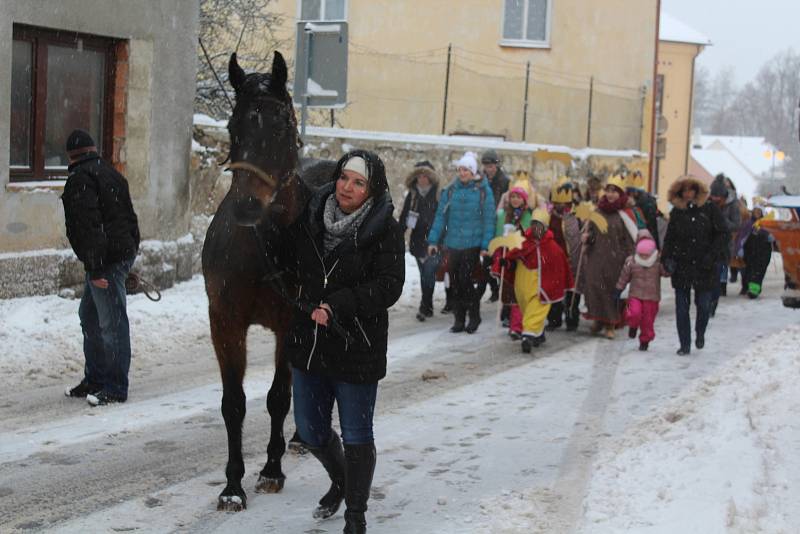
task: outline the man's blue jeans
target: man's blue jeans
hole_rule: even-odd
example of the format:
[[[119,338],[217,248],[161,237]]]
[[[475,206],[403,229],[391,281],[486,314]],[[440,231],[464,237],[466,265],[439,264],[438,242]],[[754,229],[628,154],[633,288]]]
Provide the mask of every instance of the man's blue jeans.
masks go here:
[[[102,277],[108,280],[108,287],[104,289],[92,284],[87,272],[86,277],[86,284],[79,308],[79,315],[84,338],[85,380],[90,384],[100,386],[107,393],[127,398],[128,388],[128,374],[131,356],[129,325],[126,307],[126,295],[125,282],[134,260],[126,260],[109,266],[103,270]]]
[[[691,326],[690,311],[691,289],[685,288],[675,288],[675,300],[677,327],[681,348],[686,349],[691,349]],[[706,291],[695,291],[695,303],[697,310],[695,329],[696,334],[704,336],[709,319],[710,305],[712,298],[712,291],[708,290]]]
[[[367,384],[354,384],[336,381],[327,377],[305,372],[293,367],[293,396],[295,421],[298,433],[302,441],[312,447],[325,447],[329,441],[332,428],[332,414],[334,399],[338,408],[342,439],[345,445],[373,444],[373,419],[377,393],[377,383]]]

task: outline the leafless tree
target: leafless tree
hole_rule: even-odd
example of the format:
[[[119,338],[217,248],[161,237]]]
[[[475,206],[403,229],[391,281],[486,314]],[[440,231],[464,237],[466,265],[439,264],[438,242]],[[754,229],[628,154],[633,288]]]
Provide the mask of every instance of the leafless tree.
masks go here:
[[[227,63],[231,53],[237,51],[239,63],[248,71],[268,71],[272,61],[272,50],[285,49],[288,40],[279,38],[278,31],[285,19],[282,14],[274,12],[274,0],[200,0],[200,26],[197,53],[198,68],[195,101],[195,110],[218,119],[227,118],[231,110],[226,97],[233,99],[232,89],[227,83]],[[216,79],[214,70],[225,86],[224,91]],[[208,55],[208,59],[200,44],[201,42]]]

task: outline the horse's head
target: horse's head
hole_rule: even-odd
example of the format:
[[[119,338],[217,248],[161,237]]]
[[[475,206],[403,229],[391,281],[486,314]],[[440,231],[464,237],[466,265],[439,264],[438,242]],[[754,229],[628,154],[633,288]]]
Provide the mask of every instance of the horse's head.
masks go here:
[[[235,106],[228,124],[230,139],[230,167],[233,177],[230,193],[233,197],[234,207],[233,213],[238,224],[251,226],[266,218],[271,211],[283,213],[293,209],[282,202],[276,197],[287,197],[287,193],[281,194],[289,183],[296,180],[296,170],[298,161],[296,120],[291,98],[286,88],[287,76],[287,66],[281,54],[275,51],[271,73],[256,73],[246,74],[237,62],[236,53],[232,54],[229,63],[229,80],[235,91]]]

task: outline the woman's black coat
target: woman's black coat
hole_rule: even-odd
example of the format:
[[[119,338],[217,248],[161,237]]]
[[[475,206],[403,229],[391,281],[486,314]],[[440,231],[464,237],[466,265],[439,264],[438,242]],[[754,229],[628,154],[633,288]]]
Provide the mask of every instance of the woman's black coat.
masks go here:
[[[427,237],[434,220],[438,204],[437,196],[438,190],[438,185],[433,185],[426,195],[421,194],[414,185],[406,196],[400,216],[400,223],[403,230],[407,229],[407,220],[409,211],[416,211],[419,215],[416,225],[412,230],[409,241],[409,248],[412,255],[418,258],[425,258],[427,255]]]
[[[296,261],[301,299],[315,304],[324,302],[330,305],[334,317],[350,335],[350,343],[329,328],[316,325],[307,312],[295,311],[286,344],[286,354],[294,367],[341,381],[360,384],[376,382],[385,376],[388,332],[388,308],[396,302],[402,293],[405,271],[403,232],[392,214],[394,209],[388,192],[376,199],[369,213],[353,236],[345,240],[326,255],[323,244],[324,224],[322,219],[326,200],[335,190],[335,182],[322,187],[310,200],[306,212],[294,229],[296,237]]]
[[[701,182],[691,179],[676,182],[670,189],[670,201],[673,205],[662,251],[662,263],[671,274],[672,287],[676,289],[688,289],[693,288],[697,291],[710,291],[719,283],[717,279],[716,264],[724,258],[728,235],[724,220],[718,207],[707,200],[708,196],[707,188]],[[679,197],[685,183],[698,188],[697,203],[688,204]]]

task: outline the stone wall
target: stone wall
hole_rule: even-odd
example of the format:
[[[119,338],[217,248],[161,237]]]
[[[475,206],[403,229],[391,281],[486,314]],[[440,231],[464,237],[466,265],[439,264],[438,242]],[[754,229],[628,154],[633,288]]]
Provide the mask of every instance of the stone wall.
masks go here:
[[[458,159],[468,150],[480,155],[483,151],[476,140],[465,138],[448,138],[444,136],[409,136],[426,142],[409,142],[399,135],[397,139],[375,139],[362,132],[344,131],[340,134],[330,135],[333,129],[310,128],[302,154],[308,157],[324,159],[337,159],[346,152],[355,148],[367,149],[376,152],[383,160],[395,205],[400,206],[406,190],[404,181],[416,162],[426,159],[433,164],[444,183],[449,183],[456,175],[452,162]],[[568,173],[579,183],[584,183],[588,176],[593,175],[603,179],[623,166],[633,169],[646,169],[648,160],[645,154],[634,151],[612,151],[588,149],[577,151],[562,147],[544,147],[537,145],[490,141],[486,144],[496,150],[508,175],[520,170],[528,172],[535,187],[546,196],[553,183],[561,176]],[[216,163],[225,159],[229,147],[227,131],[220,125],[194,125],[195,143],[191,162],[192,190],[191,206],[196,214],[212,215],[230,186],[231,175]]]
[[[58,294],[68,298],[82,296],[85,280],[85,273],[83,265],[70,249],[50,249],[19,253],[0,253],[0,298],[10,298],[39,295]],[[160,289],[169,288],[177,282],[189,280],[193,275],[200,272],[200,254],[204,237],[210,218],[203,216],[193,217],[191,232],[174,241],[163,241],[147,240],[142,242],[132,270]]]

